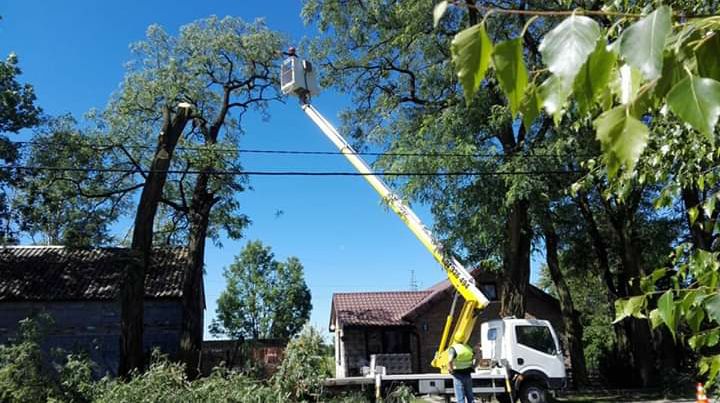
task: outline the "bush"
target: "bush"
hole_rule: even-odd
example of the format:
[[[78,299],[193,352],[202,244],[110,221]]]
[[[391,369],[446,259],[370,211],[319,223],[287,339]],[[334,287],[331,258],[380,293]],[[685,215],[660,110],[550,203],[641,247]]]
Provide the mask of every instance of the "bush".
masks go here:
[[[134,373],[128,380],[104,378],[98,381],[93,381],[93,365],[85,356],[74,354],[65,354],[60,350],[54,356],[58,358],[54,361],[41,349],[41,341],[44,333],[43,328],[47,321],[25,320],[20,323],[18,338],[7,345],[0,345],[0,402],[14,403],[37,402],[67,403],[166,402],[215,402],[250,403],[318,401],[321,395],[323,380],[332,373],[329,367],[333,363],[327,359],[327,351],[319,331],[308,326],[288,344],[285,356],[277,373],[269,382],[260,381],[244,374],[217,368],[209,377],[189,382],[183,364],[170,362],[166,357],[154,352],[150,367],[143,373]],[[368,401],[361,395],[352,394],[331,401],[339,403],[362,402]]]
[[[113,380],[106,379],[98,383],[97,387],[102,390],[93,401],[97,403],[136,402],[190,402],[206,402],[259,403],[279,401],[283,401],[282,396],[277,390],[266,384],[248,377],[242,374],[221,369],[216,369],[209,377],[190,382],[187,378],[183,364],[170,362],[167,358],[158,354],[154,354],[152,363],[145,373],[133,375],[129,381]]]
[[[392,390],[388,395],[386,399],[387,403],[410,403],[415,401],[415,397],[411,388],[405,385],[400,385]]]
[[[285,356],[277,372],[273,378],[273,383],[277,390],[288,397],[292,401],[317,401],[322,392],[323,381],[331,375],[326,358],[326,351],[320,331],[307,324],[297,337],[290,341],[285,351]]]
[[[47,316],[39,316],[32,319],[28,318],[19,322],[17,337],[5,345],[0,345],[0,401],[9,403],[40,402],[57,402],[82,403],[91,401],[93,388],[92,377],[92,364],[82,355],[66,354],[60,350],[51,357],[42,350],[41,342],[53,320]]]

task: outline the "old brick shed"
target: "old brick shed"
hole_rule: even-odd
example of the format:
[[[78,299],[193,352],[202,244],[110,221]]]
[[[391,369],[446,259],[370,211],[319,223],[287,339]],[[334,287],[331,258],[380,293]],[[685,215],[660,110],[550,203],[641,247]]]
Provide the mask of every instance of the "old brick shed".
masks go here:
[[[71,249],[56,246],[0,246],[0,345],[16,334],[18,321],[42,313],[49,314],[54,321],[44,342],[44,348],[61,348],[67,351],[86,351],[97,366],[98,375],[117,373],[120,349],[120,307],[118,295],[124,270],[131,256],[128,248]],[[145,290],[145,318],[144,346],[147,353],[156,348],[172,356],[178,352],[182,317],[182,294],[184,274],[188,267],[188,254],[185,248],[164,248],[153,251],[151,265],[146,275]],[[205,306],[203,292],[194,304],[201,317]],[[202,338],[201,326],[194,337]]]
[[[438,372],[430,364],[439,343],[443,327],[452,302],[454,289],[447,280],[421,291],[362,292],[333,294],[329,330],[335,333],[335,348],[336,378],[361,375],[362,367],[368,365],[372,354],[401,354],[409,358],[412,372]],[[549,320],[558,331],[562,331],[562,322],[558,300],[532,285],[528,287],[527,304],[527,317]],[[471,344],[479,348],[479,323],[499,318],[499,289],[495,275],[476,269],[473,274],[480,288],[492,301],[479,317],[475,331],[471,339]]]

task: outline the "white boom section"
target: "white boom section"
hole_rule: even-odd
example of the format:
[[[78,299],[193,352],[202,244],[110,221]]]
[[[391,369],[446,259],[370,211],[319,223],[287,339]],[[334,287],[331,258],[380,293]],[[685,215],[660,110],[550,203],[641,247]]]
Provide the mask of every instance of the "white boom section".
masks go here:
[[[307,103],[302,103],[302,109],[310,118],[334,144],[349,161],[364,177],[390,207],[401,218],[420,241],[431,253],[447,273],[449,279],[466,301],[474,301],[478,302],[478,308],[482,308],[488,305],[489,301],[485,295],[476,287],[474,279],[466,269],[455,258],[445,254],[442,247],[434,238],[430,232],[408,205],[381,180],[338,132],[313,106]]]

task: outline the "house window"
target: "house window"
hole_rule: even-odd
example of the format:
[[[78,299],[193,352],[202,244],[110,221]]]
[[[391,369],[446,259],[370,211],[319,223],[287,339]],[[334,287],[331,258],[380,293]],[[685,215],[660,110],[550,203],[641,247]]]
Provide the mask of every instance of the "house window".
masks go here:
[[[496,283],[481,283],[480,285],[480,289],[485,296],[491,301],[496,301],[498,300]]]
[[[373,354],[379,354],[383,353],[382,334],[378,331],[369,331],[367,334],[367,351],[368,357]]]
[[[410,353],[410,346],[409,333],[400,331],[383,331],[384,352],[389,354]]]

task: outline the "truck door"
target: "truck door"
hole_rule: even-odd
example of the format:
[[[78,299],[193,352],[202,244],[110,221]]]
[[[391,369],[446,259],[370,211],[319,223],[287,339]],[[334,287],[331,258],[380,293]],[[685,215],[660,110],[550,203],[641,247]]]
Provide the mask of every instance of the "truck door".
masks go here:
[[[508,332],[512,342],[510,348],[511,352],[508,357],[512,369],[520,373],[525,373],[532,370],[542,372],[547,378],[565,378],[564,358],[554,331],[546,321],[530,320],[518,320]]]

